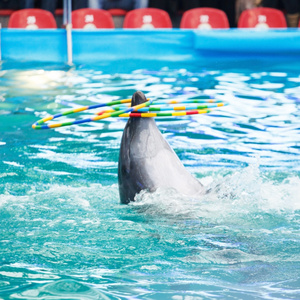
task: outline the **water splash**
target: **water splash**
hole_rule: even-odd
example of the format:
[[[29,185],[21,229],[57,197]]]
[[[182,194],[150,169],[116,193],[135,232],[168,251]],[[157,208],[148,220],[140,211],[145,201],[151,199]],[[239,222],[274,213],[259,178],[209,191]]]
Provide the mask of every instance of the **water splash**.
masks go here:
[[[219,222],[227,222],[232,223],[235,217],[237,223],[248,219],[248,214],[252,217],[256,214],[276,214],[292,215],[300,210],[299,198],[300,188],[300,178],[296,176],[287,176],[284,180],[280,181],[270,178],[261,172],[258,165],[255,164],[243,169],[237,170],[226,176],[215,180],[206,186],[208,192],[197,199],[192,199],[179,194],[173,190],[157,190],[153,195],[143,190],[136,198],[136,202],[132,204],[136,208],[151,215],[159,215],[163,214],[175,219],[179,217],[194,218],[205,218]],[[204,182],[211,182],[211,176],[200,179]]]

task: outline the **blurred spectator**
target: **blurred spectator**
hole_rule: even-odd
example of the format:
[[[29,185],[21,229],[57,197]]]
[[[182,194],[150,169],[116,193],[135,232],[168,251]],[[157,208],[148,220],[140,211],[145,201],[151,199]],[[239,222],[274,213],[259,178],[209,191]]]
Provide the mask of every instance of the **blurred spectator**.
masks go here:
[[[47,10],[53,13],[54,14],[56,8],[58,8],[58,1],[56,0],[40,0],[41,4],[40,8],[43,9]],[[79,8],[84,8],[88,7],[88,0],[73,0],[72,3],[72,10],[81,9]]]
[[[16,10],[22,8],[22,7],[19,2],[21,1],[15,0],[0,0],[0,9],[5,9]]]
[[[179,7],[179,2],[182,2],[178,0],[149,0],[149,7],[151,7],[161,9],[167,11],[170,15],[172,17],[178,13]],[[191,2],[187,0],[183,2]]]
[[[245,10],[254,8],[258,6],[261,2],[261,0],[236,0],[236,20],[237,22],[239,18],[241,13]]]
[[[227,15],[230,26],[231,27],[236,27],[236,17],[235,13],[236,9],[236,0],[185,0],[187,1],[182,0],[182,6],[183,10],[187,10],[192,8],[201,7],[207,7],[216,8],[224,11]]]
[[[20,9],[27,8],[34,8],[36,7],[36,3],[35,2],[37,1],[31,0],[21,0],[19,1],[20,5]]]
[[[236,0],[150,0],[148,6],[158,8],[165,10],[172,16],[176,11],[180,10],[184,11],[195,8],[200,7],[210,7],[220,9],[225,12],[227,16],[229,21],[230,27],[236,27],[236,18],[235,14],[236,8]]]
[[[286,14],[287,22],[289,27],[298,27],[299,18],[300,14],[300,0],[263,0],[261,4],[263,5],[261,6],[279,9],[283,8]]]
[[[58,7],[62,7],[62,1],[58,0],[42,0],[38,1],[32,0],[19,0],[21,1],[16,1],[21,4],[21,8],[39,8],[44,9],[50,11],[54,16],[55,11]],[[88,0],[76,0],[72,1],[72,10],[89,7],[88,6]]]
[[[236,27],[236,0],[200,0],[201,6],[204,7],[211,7],[223,10],[226,14],[227,15],[230,26],[231,27]]]
[[[88,0],[88,5],[90,8],[101,9],[105,9],[105,10],[118,8],[119,9],[130,10],[140,8],[144,8],[148,6],[148,0]]]

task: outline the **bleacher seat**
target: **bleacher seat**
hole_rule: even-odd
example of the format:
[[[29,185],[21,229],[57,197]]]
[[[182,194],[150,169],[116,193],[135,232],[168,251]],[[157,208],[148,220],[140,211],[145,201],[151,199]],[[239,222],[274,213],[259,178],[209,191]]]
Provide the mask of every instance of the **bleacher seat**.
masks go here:
[[[272,8],[260,7],[258,8],[249,9],[247,10],[243,11],[239,18],[238,23],[238,28],[286,28],[287,26],[286,20],[284,15],[282,11]]]
[[[165,11],[160,9],[154,8],[141,8],[139,9],[135,9],[128,12],[125,17],[123,25],[123,28],[140,28],[144,29],[165,28],[172,28],[172,23],[169,14]]]
[[[55,14],[54,12],[55,16],[62,16],[63,14],[63,8],[58,8],[56,9],[55,10]]]
[[[56,22],[54,17],[51,12],[47,11],[48,10],[36,9],[22,9],[16,11],[12,13],[9,19],[8,26],[8,28],[17,28],[36,29],[57,28]]]
[[[9,9],[0,9],[0,19],[1,27],[4,28],[8,26],[8,21],[10,16],[14,11],[15,10]]]
[[[9,16],[16,10],[9,9],[0,9],[0,16]]]
[[[107,10],[112,16],[114,22],[115,28],[122,28],[123,26],[124,19],[126,14],[127,14],[127,10],[120,9],[116,8],[112,9],[109,9]]]
[[[212,29],[225,28],[229,28],[229,23],[226,13],[221,10],[213,8],[208,8],[197,8],[191,9],[185,12],[182,17],[180,24],[180,28],[191,29]]]
[[[107,11],[100,9],[83,8],[83,9],[74,10],[72,13],[72,20],[73,28],[76,29],[98,29],[102,28],[102,29],[106,28],[110,29],[115,28],[114,24],[113,19],[110,13]]]

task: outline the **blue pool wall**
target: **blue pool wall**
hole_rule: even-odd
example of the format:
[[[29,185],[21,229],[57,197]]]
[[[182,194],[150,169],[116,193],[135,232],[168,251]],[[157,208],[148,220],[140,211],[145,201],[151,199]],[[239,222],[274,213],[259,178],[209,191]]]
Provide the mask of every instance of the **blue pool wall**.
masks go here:
[[[300,29],[283,29],[263,31],[244,29],[211,30],[207,31],[176,29],[136,30],[112,29],[114,30],[96,30],[92,31],[82,30],[72,30],[73,58],[73,63],[93,63],[106,61],[127,60],[135,59],[140,60],[185,61],[195,61],[203,59],[209,56],[233,57],[265,56],[269,58],[275,58],[281,56],[299,59],[300,55]],[[67,54],[66,31],[62,29],[29,30],[21,29],[11,29],[3,28],[1,32],[1,52],[3,61],[29,61],[63,63],[67,61]]]

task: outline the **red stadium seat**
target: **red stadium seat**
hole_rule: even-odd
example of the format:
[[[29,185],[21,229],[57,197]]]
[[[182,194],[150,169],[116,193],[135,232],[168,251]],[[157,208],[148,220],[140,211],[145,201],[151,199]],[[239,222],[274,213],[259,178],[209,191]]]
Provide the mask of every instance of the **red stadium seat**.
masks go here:
[[[36,29],[57,28],[57,25],[54,17],[51,12],[47,11],[48,10],[36,9],[23,9],[13,12],[10,16],[8,24],[8,28],[17,28]]]
[[[61,8],[57,8],[59,9],[55,9],[55,11],[54,15],[57,16],[62,16],[63,14],[63,9]]]
[[[125,17],[124,21],[123,28],[140,28],[144,29],[163,28],[172,28],[172,23],[170,18],[167,12],[163,10],[154,8],[141,8],[139,9],[135,9],[128,12]]]
[[[73,28],[76,29],[89,29],[108,28],[110,29],[115,28],[114,23],[112,17],[110,13],[106,11],[101,9],[97,9],[83,8],[84,9],[79,9],[72,12],[72,20]]]
[[[0,9],[0,21],[2,28],[4,28],[8,26],[8,23],[10,16],[15,10],[7,9]]]
[[[180,28],[191,29],[196,29],[229,28],[229,22],[227,17],[225,13],[221,10],[213,8],[194,8],[184,12],[182,19],[181,18]]]
[[[0,12],[0,16],[9,16],[16,10],[6,9],[1,9]]]
[[[283,12],[277,9],[272,8],[258,7],[260,8],[255,8],[243,11],[239,19],[238,24],[238,28],[286,28],[287,26],[286,20],[284,15]]]

